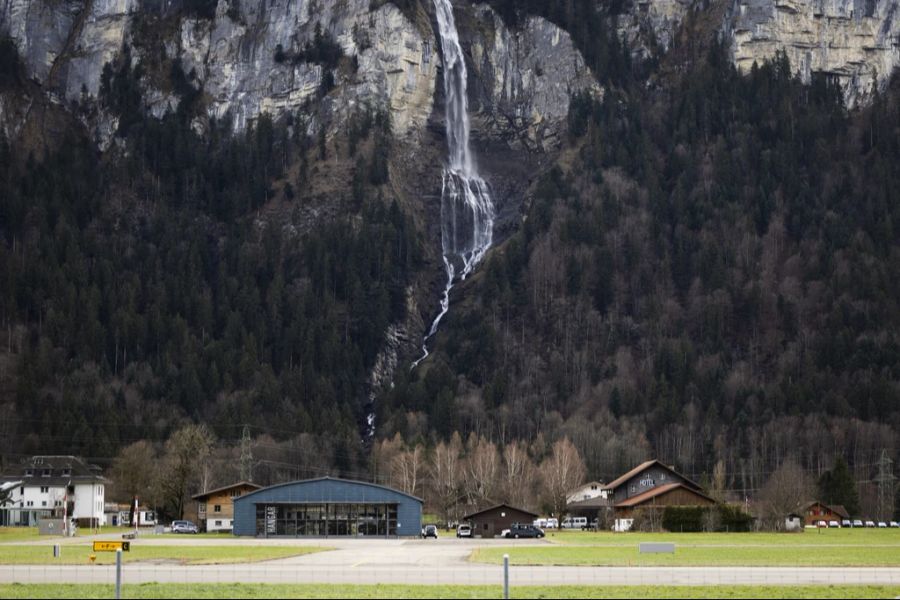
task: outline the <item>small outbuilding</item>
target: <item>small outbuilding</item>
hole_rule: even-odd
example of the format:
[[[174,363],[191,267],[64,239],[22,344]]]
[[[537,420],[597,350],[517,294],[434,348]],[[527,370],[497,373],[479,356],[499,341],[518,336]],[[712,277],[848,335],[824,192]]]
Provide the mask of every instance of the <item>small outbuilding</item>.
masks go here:
[[[508,529],[514,524],[531,524],[539,515],[526,510],[513,507],[506,504],[500,504],[465,516],[463,520],[471,523],[473,535],[485,538],[492,538],[498,536],[504,529]]]
[[[795,513],[791,513],[785,517],[785,532],[804,532],[804,521],[803,516]]]

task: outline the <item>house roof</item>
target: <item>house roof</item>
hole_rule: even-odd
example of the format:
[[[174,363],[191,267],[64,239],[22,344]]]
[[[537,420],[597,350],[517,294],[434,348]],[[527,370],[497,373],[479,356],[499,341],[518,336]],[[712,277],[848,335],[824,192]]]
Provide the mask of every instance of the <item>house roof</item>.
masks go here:
[[[237,483],[236,483],[211,490],[192,496],[192,499],[199,500],[210,496],[214,494],[232,489],[244,487],[250,487],[255,490],[262,489],[262,486],[246,481],[242,481]]]
[[[597,497],[573,502],[567,504],[567,509],[571,510],[574,509],[585,509],[604,508],[612,505],[608,498]]]
[[[819,505],[823,507],[836,514],[844,519],[849,519],[850,517],[849,513],[843,505],[828,505],[822,502],[818,501],[807,503],[802,511],[807,512],[812,506]]]
[[[421,503],[425,503],[423,499],[401,491],[385,486],[373,483],[332,477],[328,476],[305,480],[283,483],[255,490],[234,500],[237,501],[243,501],[264,491],[280,488],[304,484],[308,484],[316,482],[331,481],[343,483],[347,483],[362,486],[366,486],[387,491],[404,496]]]
[[[614,490],[624,484],[629,480],[645,470],[657,465],[668,471],[677,475],[681,478],[685,480],[685,483],[689,484],[688,487],[692,487],[698,490],[702,489],[701,486],[692,481],[682,474],[678,472],[673,468],[655,459],[642,463],[618,478],[603,487],[603,489],[610,490]]]
[[[529,515],[536,518],[537,514],[527,510],[511,506],[505,503],[501,503],[470,514],[463,517],[463,520],[470,520],[481,515],[501,508],[505,508]]]
[[[25,460],[16,467],[8,474],[0,477],[0,481],[6,482],[21,480],[25,486],[34,485],[58,487],[79,483],[105,483],[109,481],[101,475],[100,467],[87,463],[80,458],[69,455],[38,455]]]
[[[679,488],[683,488],[688,491],[711,502],[715,503],[715,500],[704,494],[692,488],[681,483],[672,483],[653,488],[645,492],[632,497],[615,505],[616,508],[627,508],[634,507],[667,494]]]

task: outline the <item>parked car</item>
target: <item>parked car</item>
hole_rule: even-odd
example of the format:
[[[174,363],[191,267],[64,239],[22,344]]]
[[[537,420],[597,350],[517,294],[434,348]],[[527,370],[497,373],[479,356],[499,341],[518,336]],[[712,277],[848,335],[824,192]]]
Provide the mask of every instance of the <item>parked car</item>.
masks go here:
[[[877,523],[877,527],[880,528],[887,528],[888,526],[886,522],[880,521]]]
[[[513,524],[511,528],[502,532],[500,536],[507,538],[542,538],[546,536],[543,530],[533,525],[523,524]]]
[[[891,521],[889,524],[890,528],[900,528],[900,523],[899,523],[896,521]]]
[[[848,519],[846,519],[841,521],[841,527],[852,527],[852,522]]]
[[[171,529],[172,533],[199,534],[199,529],[197,525],[190,521],[179,520],[172,522]]]
[[[434,525],[426,525],[422,530],[422,538],[426,539],[430,537],[437,539],[438,535],[437,531],[437,527]]]
[[[473,536],[472,527],[468,524],[461,524],[457,527],[456,538],[472,538]]]
[[[853,527],[864,527],[864,524],[862,520],[858,520],[858,519],[853,521]]]
[[[826,521],[822,520],[820,520],[816,522],[816,527],[821,528],[827,528],[828,525]]]
[[[828,522],[828,527],[831,528],[839,528],[840,526],[839,522],[834,520]]]
[[[865,527],[869,528],[873,528],[876,526],[874,521],[868,520],[866,521],[865,522]]]

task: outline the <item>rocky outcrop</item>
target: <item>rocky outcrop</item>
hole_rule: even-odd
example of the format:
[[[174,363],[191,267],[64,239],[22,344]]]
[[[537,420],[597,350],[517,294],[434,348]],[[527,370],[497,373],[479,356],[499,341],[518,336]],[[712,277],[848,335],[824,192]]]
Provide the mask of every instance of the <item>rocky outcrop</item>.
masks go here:
[[[807,81],[816,73],[825,73],[838,79],[844,87],[849,105],[862,101],[871,93],[874,84],[886,81],[900,61],[900,19],[898,13],[898,0],[733,0],[725,26],[732,37],[734,60],[738,67],[746,70],[753,64],[773,57],[778,50],[784,50],[793,68]]]
[[[472,108],[477,111],[476,117],[485,124],[487,131],[481,133],[503,138],[515,147],[523,145],[530,150],[547,151],[558,148],[560,141],[559,136],[568,113],[569,102],[572,94],[587,90],[600,94],[600,88],[568,33],[546,20],[536,17],[528,18],[517,31],[510,30],[488,5],[479,5],[474,10],[474,18],[482,27],[469,31],[466,40],[471,57],[473,75],[477,78]]]
[[[677,30],[689,10],[697,4],[697,0],[634,0],[618,19],[618,33],[625,40],[634,55],[643,58],[658,50],[665,52],[672,48]]]

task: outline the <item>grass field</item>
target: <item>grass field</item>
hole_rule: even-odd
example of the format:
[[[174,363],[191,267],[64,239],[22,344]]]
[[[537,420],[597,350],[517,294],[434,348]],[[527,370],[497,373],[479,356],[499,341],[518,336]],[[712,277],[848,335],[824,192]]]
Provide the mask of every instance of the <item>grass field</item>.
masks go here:
[[[37,541],[40,539],[38,535],[38,530],[36,527],[32,528],[24,527],[0,527],[0,543],[8,542]]]
[[[152,545],[142,546],[139,542],[132,544],[130,552],[123,552],[123,561],[128,562],[152,561],[156,562],[193,565],[215,564],[248,563],[296,556],[325,551],[328,548],[312,547],[219,546],[160,546]],[[91,544],[62,546],[60,559],[55,559],[52,555],[52,546],[46,545],[20,546],[12,545],[0,546],[0,564],[90,564],[89,556],[92,552]],[[112,564],[115,560],[115,552],[97,552],[96,557],[96,564]]]
[[[376,585],[334,586],[330,585],[184,584],[123,585],[123,598],[364,598],[499,598],[503,595],[500,586],[422,586]],[[670,587],[654,586],[624,586],[612,587],[580,586],[538,587],[525,586],[511,588],[511,598],[700,598],[892,598],[900,595],[900,587],[864,586],[795,586],[791,587],[741,586]],[[0,584],[0,598],[112,598],[113,585],[46,585]]]
[[[612,566],[794,566],[893,567],[900,566],[900,531],[883,530],[812,530],[801,534],[748,533],[744,534],[671,534],[554,532],[547,538],[553,545],[533,547],[511,547],[477,549],[471,556],[471,561],[500,564],[504,554],[509,554],[512,565]],[[675,555],[658,554],[642,555],[638,553],[638,543],[651,541],[676,543]]]
[[[631,533],[564,531],[547,531],[547,540],[557,544],[570,545],[613,546],[636,546],[639,542],[662,541],[688,545],[776,545],[780,546],[835,545],[849,546],[892,545],[900,548],[900,530],[894,529],[810,529],[798,534],[765,533]]]

